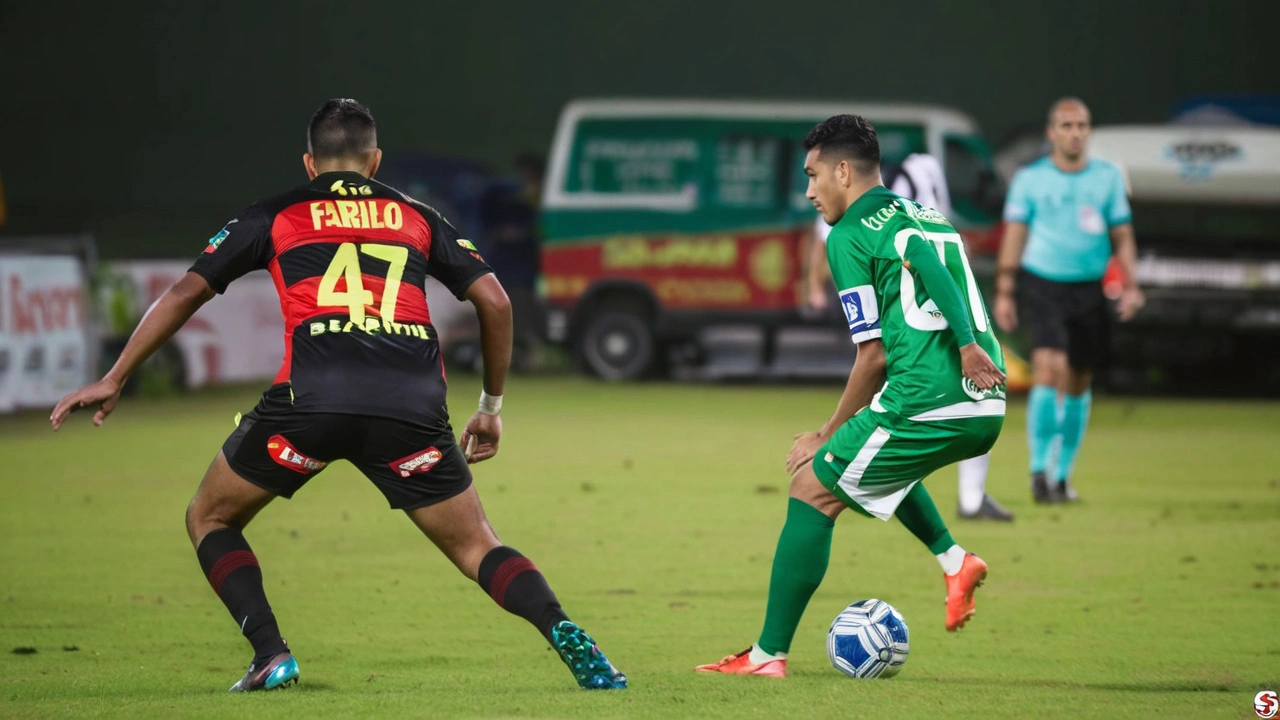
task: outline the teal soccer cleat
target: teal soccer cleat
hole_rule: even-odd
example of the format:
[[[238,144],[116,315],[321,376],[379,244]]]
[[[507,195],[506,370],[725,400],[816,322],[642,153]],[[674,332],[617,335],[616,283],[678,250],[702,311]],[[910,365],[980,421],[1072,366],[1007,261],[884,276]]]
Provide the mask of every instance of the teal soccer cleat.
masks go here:
[[[582,689],[624,689],[628,686],[626,677],[614,667],[596,645],[595,641],[573,622],[565,620],[558,623],[552,630],[553,646],[570,669]]]
[[[276,655],[260,667],[251,664],[243,678],[230,688],[229,692],[246,692],[262,690],[270,690],[287,686],[298,682],[300,673],[298,663],[288,651]]]

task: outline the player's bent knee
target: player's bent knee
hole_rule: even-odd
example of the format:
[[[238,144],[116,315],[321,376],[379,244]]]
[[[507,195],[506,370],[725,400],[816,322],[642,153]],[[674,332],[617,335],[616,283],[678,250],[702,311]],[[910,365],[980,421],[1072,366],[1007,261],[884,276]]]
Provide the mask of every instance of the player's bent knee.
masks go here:
[[[197,546],[202,538],[210,532],[227,527],[243,528],[264,507],[274,498],[274,494],[247,481],[231,469],[221,451],[212,462],[187,508],[185,521],[190,539]]]
[[[829,517],[834,518],[840,514],[845,508],[845,504],[819,481],[812,467],[812,463],[806,463],[792,478],[789,491],[789,496],[812,506]]]
[[[185,522],[188,534],[193,544],[198,547],[200,541],[204,536],[213,531],[228,527],[240,527],[244,526],[238,520],[236,510],[224,503],[213,502],[198,492],[188,506],[185,517]]]

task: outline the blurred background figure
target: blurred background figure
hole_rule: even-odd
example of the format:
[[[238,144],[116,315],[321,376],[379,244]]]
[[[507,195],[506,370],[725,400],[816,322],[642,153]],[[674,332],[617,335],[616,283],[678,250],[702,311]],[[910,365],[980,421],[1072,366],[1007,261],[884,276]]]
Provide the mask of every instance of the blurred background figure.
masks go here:
[[[1051,153],[1017,173],[1010,187],[1004,214],[1007,224],[997,264],[996,322],[1002,331],[1011,332],[1018,328],[1020,315],[1030,324],[1034,383],[1028,399],[1027,426],[1033,499],[1040,504],[1079,499],[1069,481],[1090,415],[1092,377],[1106,356],[1109,316],[1101,282],[1113,255],[1118,263],[1122,288],[1117,304],[1121,321],[1128,321],[1145,302],[1136,282],[1136,245],[1123,173],[1114,163],[1086,154],[1091,127],[1090,111],[1081,100],[1066,96],[1050,107],[1046,132]],[[1048,483],[1050,455],[1055,446],[1058,451],[1053,484]]]
[[[886,167],[883,172],[885,185],[898,195],[912,199],[926,207],[930,207],[949,217],[953,211],[944,170],[937,158],[927,153],[912,153],[897,167]],[[965,519],[984,519],[1002,521],[1013,521],[1015,515],[986,493],[986,483],[990,462],[990,453],[958,462],[959,482],[957,515]],[[826,257],[826,240],[832,228],[818,215],[811,232],[807,279],[807,302],[811,313],[822,313],[831,305],[830,299],[835,290],[830,284],[830,274]]]
[[[515,157],[514,164],[518,173],[518,183],[511,185],[505,184],[492,186],[482,199],[481,210],[483,233],[480,245],[486,259],[502,282],[510,298],[513,310],[515,339],[513,365],[516,370],[526,371],[537,369],[541,364],[543,315],[535,290],[539,269],[540,238],[539,219],[545,160],[539,154],[523,153]]]

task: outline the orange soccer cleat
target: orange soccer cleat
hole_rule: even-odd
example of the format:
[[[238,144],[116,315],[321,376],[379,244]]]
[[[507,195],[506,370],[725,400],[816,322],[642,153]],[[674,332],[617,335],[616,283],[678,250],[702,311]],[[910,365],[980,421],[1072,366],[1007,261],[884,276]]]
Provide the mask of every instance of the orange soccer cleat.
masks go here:
[[[967,553],[957,574],[944,576],[947,588],[946,607],[946,630],[952,633],[962,627],[975,613],[974,593],[988,575],[988,564],[974,553]]]
[[[710,672],[735,675],[753,675],[780,678],[786,678],[786,658],[778,659],[759,664],[755,664],[750,661],[750,655],[751,647],[736,654],[728,656],[716,663],[700,665],[694,669],[699,672]]]

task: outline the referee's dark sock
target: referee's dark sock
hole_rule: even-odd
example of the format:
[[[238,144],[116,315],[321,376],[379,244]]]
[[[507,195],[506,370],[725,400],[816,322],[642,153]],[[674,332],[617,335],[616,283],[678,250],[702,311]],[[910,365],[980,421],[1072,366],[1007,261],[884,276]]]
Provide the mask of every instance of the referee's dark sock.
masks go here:
[[[202,540],[196,552],[202,568],[215,593],[219,596],[254,648],[255,664],[266,661],[274,655],[288,650],[280,634],[276,620],[265,594],[259,562],[239,529],[225,528],[208,533]]]
[[[500,546],[490,551],[481,561],[478,574],[478,583],[493,599],[503,609],[530,622],[552,643],[551,630],[557,623],[568,619],[556,597],[542,574],[531,561],[512,548],[505,546]]]

